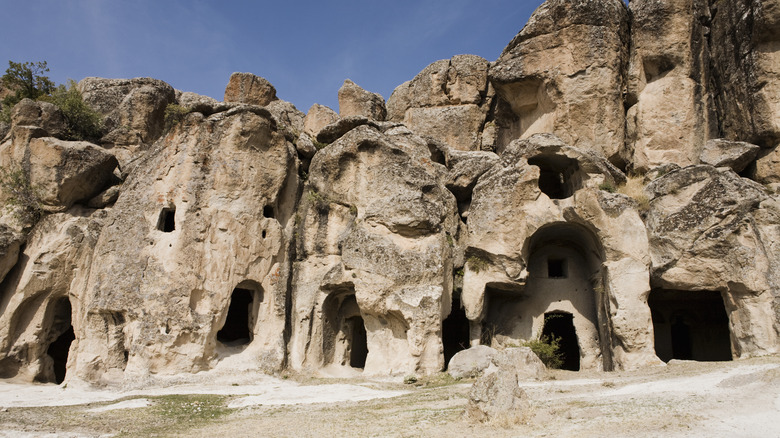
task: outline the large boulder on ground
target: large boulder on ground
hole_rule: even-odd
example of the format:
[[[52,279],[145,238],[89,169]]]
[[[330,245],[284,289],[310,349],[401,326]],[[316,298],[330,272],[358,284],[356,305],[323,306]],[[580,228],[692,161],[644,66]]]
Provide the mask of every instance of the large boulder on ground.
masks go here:
[[[651,284],[654,288],[685,291],[715,291],[722,295],[729,316],[733,355],[739,357],[777,351],[780,303],[777,285],[780,284],[780,255],[777,240],[780,235],[780,204],[765,193],[764,187],[750,180],[740,177],[731,170],[706,166],[692,166],[673,171],[655,180],[647,186],[646,191],[651,200],[646,219],[652,259]]]
[[[450,59],[437,61],[425,68],[412,80],[397,87],[388,100],[388,120],[402,122],[419,135],[431,136],[457,149],[466,150],[492,149],[494,146],[492,138],[483,144],[482,135],[492,99],[492,92],[489,88],[487,77],[489,64],[487,60],[474,55],[457,55]]]
[[[462,378],[475,377],[481,375],[483,371],[491,365],[491,359],[499,352],[491,347],[482,345],[478,345],[456,353],[451,359],[448,364],[447,371],[451,376],[457,379]]]
[[[624,157],[636,171],[642,171],[666,163],[674,163],[682,166],[697,164],[706,140],[716,134],[717,124],[709,92],[709,50],[706,24],[710,18],[709,4],[704,0],[635,0],[629,3],[632,18],[631,33],[631,61],[628,73],[627,114],[627,150]]]
[[[121,79],[110,79],[87,77],[77,84],[85,102],[103,116],[105,127],[107,132],[100,142],[114,145],[112,151],[123,166],[137,158],[138,153],[143,151],[162,135],[164,128],[165,110],[168,105],[176,102],[176,91],[168,84],[160,80],[149,78]]]
[[[226,87],[223,102],[234,103],[242,103],[261,106],[265,106],[277,99],[276,94],[276,90],[268,80],[250,73],[241,73],[237,72],[232,74]]]
[[[520,33],[512,40],[489,70],[489,79],[500,98],[497,105],[498,145],[499,151],[516,138],[526,138],[536,133],[554,133],[567,143],[580,149],[597,151],[615,163],[622,161],[619,155],[625,136],[625,112],[623,104],[624,74],[628,59],[629,35],[629,13],[621,0],[548,0],[536,10]]]
[[[491,421],[506,424],[518,424],[529,414],[530,406],[527,395],[518,385],[518,378],[516,372],[511,368],[502,367],[495,371],[480,377],[473,385],[469,393],[467,406],[464,417],[470,421],[481,422]]]
[[[545,376],[547,368],[535,353],[528,347],[512,347],[503,350],[492,356],[490,365],[485,371],[486,374],[501,370],[512,370],[516,373],[518,380],[538,380]]]
[[[380,94],[368,92],[347,78],[338,92],[339,112],[339,117],[359,116],[378,121],[384,121],[386,117],[387,113],[385,106],[385,102]]]
[[[316,138],[320,131],[326,126],[336,122],[339,118],[339,115],[331,109],[325,106],[314,103],[309,109],[304,120],[304,133],[308,134],[311,138]]]

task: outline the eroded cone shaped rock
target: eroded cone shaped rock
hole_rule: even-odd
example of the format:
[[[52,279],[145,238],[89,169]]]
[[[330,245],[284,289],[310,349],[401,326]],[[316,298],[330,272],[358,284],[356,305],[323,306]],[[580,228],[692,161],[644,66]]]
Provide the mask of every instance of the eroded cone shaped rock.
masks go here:
[[[387,113],[384,100],[380,94],[368,92],[347,78],[338,92],[339,108],[339,113],[340,117],[358,116],[378,121],[384,121],[386,117]]]
[[[624,85],[622,72],[626,67],[628,59],[629,18],[626,6],[619,0],[547,0],[534,13],[526,25],[507,47],[489,70],[490,80],[500,98],[497,108],[496,121],[498,128],[498,150],[516,138],[524,138],[536,133],[554,133],[570,145],[586,150],[595,150],[614,162],[621,161],[619,153],[624,141],[625,114],[622,92]]]
[[[268,80],[250,73],[241,73],[237,72],[232,74],[226,87],[224,97],[224,102],[244,103],[253,105],[264,106],[276,100],[276,90]]]

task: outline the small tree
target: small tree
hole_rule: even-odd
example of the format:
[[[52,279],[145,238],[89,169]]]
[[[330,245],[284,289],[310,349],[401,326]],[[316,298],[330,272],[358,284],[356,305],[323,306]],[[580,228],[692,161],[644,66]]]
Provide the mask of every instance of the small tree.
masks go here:
[[[4,86],[15,93],[3,99],[3,106],[13,106],[24,98],[36,99],[44,95],[50,94],[55,86],[54,82],[42,74],[49,71],[46,61],[17,63],[9,60],[9,67],[1,79]]]
[[[53,89],[50,96],[43,96],[39,99],[45,101],[55,104],[61,110],[66,121],[67,126],[66,139],[71,140],[98,140],[103,134],[104,129],[103,120],[100,114],[95,111],[85,103],[75,81],[69,80],[68,86],[60,85]]]

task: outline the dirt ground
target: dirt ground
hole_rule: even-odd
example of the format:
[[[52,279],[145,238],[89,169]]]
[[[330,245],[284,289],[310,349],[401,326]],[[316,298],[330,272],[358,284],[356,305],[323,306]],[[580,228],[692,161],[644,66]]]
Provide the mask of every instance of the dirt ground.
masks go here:
[[[120,391],[94,390],[71,383],[67,386],[29,385],[0,382],[0,436],[16,437],[169,436],[206,437],[222,436],[317,437],[371,437],[466,436],[633,437],[780,437],[780,356],[730,362],[706,363],[672,361],[669,365],[637,371],[612,373],[551,371],[545,380],[521,382],[532,406],[519,423],[471,424],[461,418],[472,381],[456,381],[443,374],[404,384],[401,377],[390,379],[340,379],[293,376],[197,376],[186,381],[157,382],[156,388]]]

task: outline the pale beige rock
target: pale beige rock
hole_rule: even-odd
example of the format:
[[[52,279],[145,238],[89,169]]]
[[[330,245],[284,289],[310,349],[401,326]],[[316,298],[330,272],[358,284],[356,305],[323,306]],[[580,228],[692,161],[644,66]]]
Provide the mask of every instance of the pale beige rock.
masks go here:
[[[46,131],[47,135],[54,137],[62,137],[66,131],[66,122],[61,110],[51,103],[46,102],[34,101],[26,98],[15,105],[11,112],[11,126],[33,126],[38,127]]]
[[[448,60],[440,60],[428,66],[411,81],[405,83],[396,88],[388,101],[388,120],[402,122],[414,132],[420,135],[430,136],[459,150],[480,150],[483,146],[482,135],[492,98],[492,92],[489,88],[487,79],[488,63],[485,59],[474,55],[458,55]],[[483,145],[487,149],[492,149],[494,144],[490,139]]]
[[[336,122],[339,118],[339,115],[331,109],[325,106],[314,103],[309,109],[304,120],[304,132],[313,138],[316,138],[320,131],[326,126]]]
[[[177,101],[179,105],[192,111],[199,112],[207,116],[219,112],[225,111],[231,107],[231,105],[217,100],[208,96],[201,95],[191,92],[182,92],[177,94]]]
[[[157,143],[150,159],[143,161],[124,185],[122,193],[110,212],[107,227],[98,239],[83,306],[82,336],[73,370],[79,378],[102,383],[136,382],[150,374],[171,375],[209,369],[228,356],[259,371],[279,370],[284,360],[284,311],[289,268],[288,251],[298,180],[294,148],[278,130],[271,114],[259,107],[243,106],[205,118],[189,117],[172,134]],[[227,318],[234,289],[244,289],[251,298],[237,324],[247,329],[248,343],[222,342],[217,337]]]
[[[339,117],[345,117],[356,116],[365,117],[372,120],[381,121],[385,120],[387,113],[383,97],[379,94],[368,92],[347,78],[338,92],[339,108]]]
[[[385,136],[371,126],[358,126],[316,154],[310,166],[309,178],[299,212],[300,220],[293,288],[292,337],[290,344],[290,365],[296,369],[315,369],[331,365],[364,368],[364,374],[400,374],[437,372],[443,368],[441,333],[442,315],[449,314],[452,271],[447,233],[452,235],[457,225],[455,200],[438,179],[437,165],[424,158],[431,155],[424,142],[404,141],[404,137]],[[345,351],[364,351],[362,356],[345,358]],[[364,327],[366,334],[362,337],[359,327]]]
[[[769,150],[765,150],[761,152],[759,157],[756,161],[756,168],[754,176],[755,180],[761,183],[770,184],[776,184],[780,183],[780,148],[776,148]]]
[[[268,80],[250,73],[239,73],[237,72],[232,74],[226,87],[223,102],[234,103],[242,103],[261,106],[265,106],[277,99],[276,94],[276,90]]]
[[[468,403],[464,415],[467,420],[477,422],[493,421],[505,424],[521,424],[530,410],[530,404],[527,396],[523,390],[519,388],[517,375],[513,369],[502,368],[497,371],[480,377],[473,385],[469,393]]]
[[[450,360],[447,367],[448,374],[457,379],[475,377],[480,376],[491,364],[491,359],[499,352],[491,347],[481,345],[476,346],[463,350],[455,354]]]
[[[652,259],[651,284],[658,289],[687,291],[716,291],[723,296],[730,323],[731,351],[735,357],[746,357],[774,352],[778,349],[777,308],[773,303],[777,298],[777,270],[778,258],[773,240],[777,235],[777,221],[780,217],[780,210],[776,202],[769,199],[763,187],[726,169],[716,169],[709,166],[693,166],[671,172],[653,181],[646,189],[651,198],[650,209],[646,219]]]
[[[507,47],[490,69],[489,78],[499,97],[496,114],[496,123],[499,131],[497,147],[499,151],[515,139],[528,137],[536,133],[553,133],[572,146],[601,153],[614,163],[620,163],[625,134],[625,113],[622,93],[625,85],[623,73],[628,60],[629,16],[626,7],[620,0],[547,0],[533,14],[526,25]]]
[[[670,162],[683,166],[696,164],[706,141],[714,135],[716,127],[713,105],[709,98],[709,48],[704,23],[710,13],[708,4],[703,0],[673,0],[661,2],[653,0],[637,0],[630,3],[632,20],[631,33],[631,62],[628,72],[628,103],[632,105],[627,114],[627,159],[636,171],[645,171],[649,168]]]
[[[519,380],[538,380],[543,378],[546,374],[547,368],[535,353],[528,347],[512,347],[503,350],[492,356],[490,365],[485,371],[486,374],[501,370],[513,370]]]
[[[714,139],[706,142],[700,157],[700,162],[715,167],[728,167],[738,173],[743,171],[750,163],[754,161],[759,151],[759,146],[744,142],[736,142],[723,139]]]

